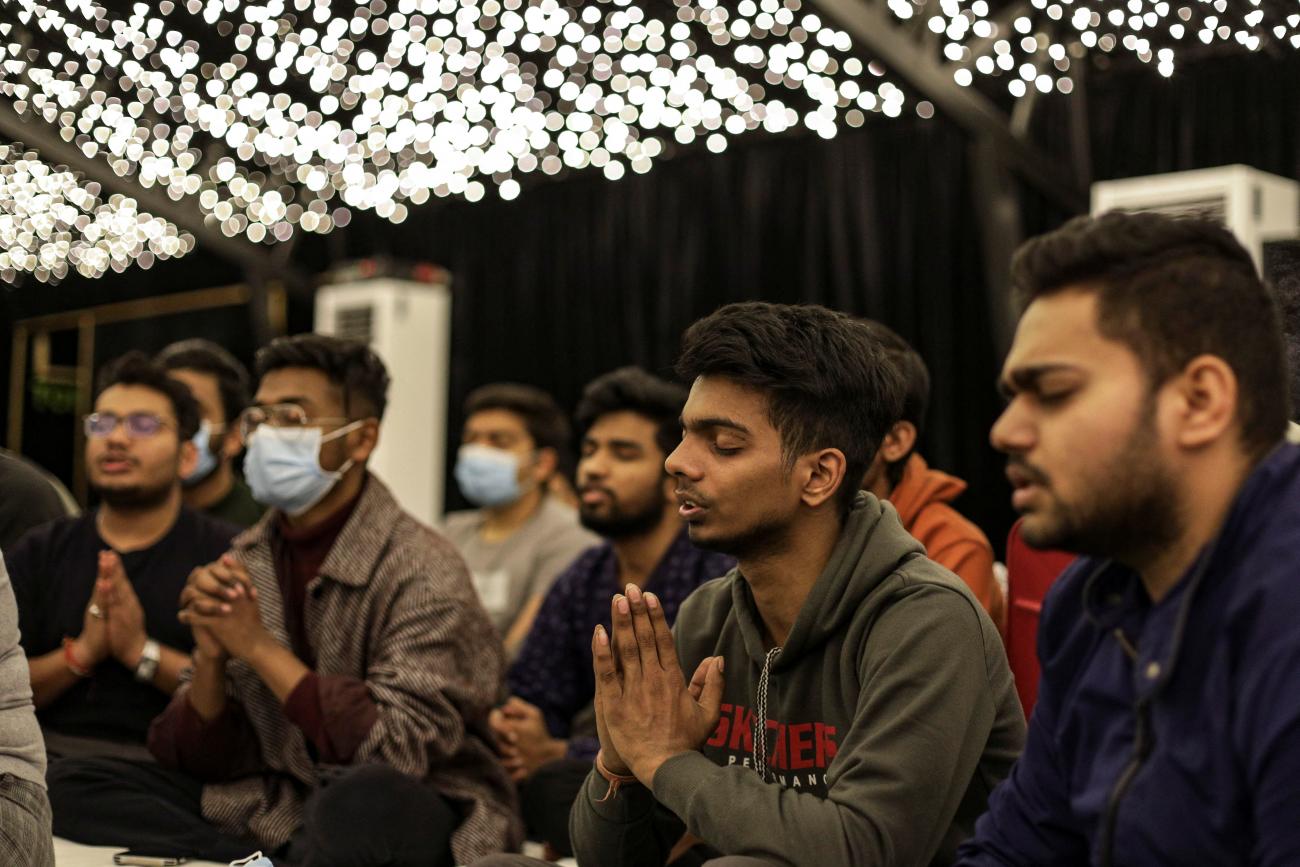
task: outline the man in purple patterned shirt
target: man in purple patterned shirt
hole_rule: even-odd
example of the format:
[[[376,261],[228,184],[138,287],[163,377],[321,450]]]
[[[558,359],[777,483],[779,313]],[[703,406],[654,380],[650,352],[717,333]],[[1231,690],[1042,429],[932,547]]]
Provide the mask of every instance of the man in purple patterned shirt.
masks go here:
[[[734,565],[732,558],[694,548],[678,515],[673,481],[664,470],[664,461],[680,439],[680,416],[687,390],[631,366],[608,373],[588,384],[577,412],[577,426],[583,433],[577,480],[582,523],[607,541],[584,552],[554,582],[507,678],[512,696],[491,718],[505,767],[520,785],[521,801],[530,836],[544,840],[557,854],[570,854],[567,827],[569,807],[579,791],[598,749],[590,706],[594,693],[590,635],[598,622],[610,628],[610,598],[629,583],[655,591],[671,624],[682,601],[701,583],[726,574]]]

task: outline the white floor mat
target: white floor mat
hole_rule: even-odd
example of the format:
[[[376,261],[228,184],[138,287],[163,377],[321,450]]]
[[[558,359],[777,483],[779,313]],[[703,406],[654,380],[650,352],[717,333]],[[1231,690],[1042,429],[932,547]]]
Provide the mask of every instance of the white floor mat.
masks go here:
[[[113,867],[113,855],[124,850],[125,846],[105,847],[97,847],[87,846],[55,837],[54,846],[56,867]],[[225,867],[227,866],[204,861],[189,861],[186,867]]]

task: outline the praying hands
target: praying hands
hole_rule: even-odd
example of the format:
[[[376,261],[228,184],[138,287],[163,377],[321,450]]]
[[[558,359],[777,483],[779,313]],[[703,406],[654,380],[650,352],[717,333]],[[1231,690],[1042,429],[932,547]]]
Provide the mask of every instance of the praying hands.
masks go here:
[[[225,554],[216,562],[195,569],[180,597],[180,621],[190,626],[194,632],[196,645],[204,656],[222,661],[229,656],[247,659],[268,641],[275,642],[262,624],[257,605],[257,591],[242,564],[233,556]]]
[[[85,609],[82,632],[74,642],[73,658],[88,671],[110,657],[116,659],[129,669],[134,669],[139,663],[147,638],[144,613],[138,598],[126,574],[119,555],[111,549],[99,552],[96,578],[90,600]]]
[[[612,637],[597,625],[592,644],[596,688],[595,707],[602,762],[612,774],[633,775],[644,785],[651,787],[656,770],[668,759],[683,752],[698,751],[717,725],[724,683],[722,656],[704,658],[688,685],[680,668],[673,637],[658,597],[629,584],[624,595],[616,595],[612,601]]]

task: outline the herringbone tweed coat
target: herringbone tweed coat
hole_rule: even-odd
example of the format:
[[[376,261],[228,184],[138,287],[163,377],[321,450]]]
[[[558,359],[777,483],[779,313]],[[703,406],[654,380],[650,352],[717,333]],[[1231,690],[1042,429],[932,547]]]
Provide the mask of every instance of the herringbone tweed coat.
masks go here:
[[[459,863],[514,847],[520,838],[510,782],[495,757],[485,720],[501,689],[504,662],[500,642],[471,585],[466,565],[447,540],[403,511],[386,487],[371,475],[357,506],[308,589],[303,619],[320,674],[338,674],[364,679],[378,708],[378,720],[358,750],[354,763],[380,762],[428,782],[445,797],[464,806],[465,819],[452,836],[452,853]],[[252,836],[269,849],[285,844],[302,822],[304,800],[330,768],[313,763],[302,731],[287,719],[278,700],[248,665],[234,660],[227,667],[228,693],[244,707],[260,746],[263,774],[203,787],[203,816],[229,835]],[[235,539],[232,546],[256,586],[262,622],[285,647],[291,646],[269,539],[274,512]],[[233,767],[250,757],[230,757]],[[185,701],[185,686],[173,700]]]

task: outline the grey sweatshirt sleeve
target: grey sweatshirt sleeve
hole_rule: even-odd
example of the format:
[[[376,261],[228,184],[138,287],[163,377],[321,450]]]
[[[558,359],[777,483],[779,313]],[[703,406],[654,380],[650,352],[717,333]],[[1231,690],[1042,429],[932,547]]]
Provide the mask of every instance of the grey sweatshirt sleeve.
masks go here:
[[[35,716],[30,683],[29,665],[19,642],[18,613],[6,567],[0,557],[0,773],[9,773],[44,787],[46,759],[43,738]]]
[[[971,600],[936,585],[913,588],[904,600],[883,610],[868,636],[859,663],[861,691],[852,726],[827,773],[828,798],[762,782],[752,769],[716,766],[698,752],[679,755],[660,766],[654,781],[654,797],[683,820],[690,831],[723,853],[751,856],[783,865],[817,864],[821,867],[863,867],[928,864],[940,846],[967,791],[997,715],[986,669],[982,630]],[[651,863],[615,860],[613,849],[583,863],[607,865]]]
[[[685,832],[685,826],[658,803],[646,787],[635,785],[622,787],[614,798],[601,802],[610,785],[593,768],[572,808],[570,816],[570,835],[579,865],[585,867],[663,867],[673,847]]]

